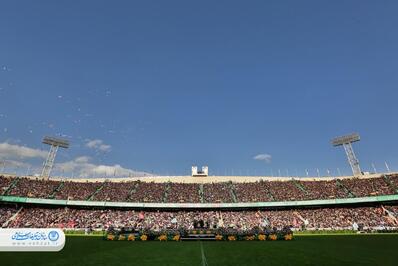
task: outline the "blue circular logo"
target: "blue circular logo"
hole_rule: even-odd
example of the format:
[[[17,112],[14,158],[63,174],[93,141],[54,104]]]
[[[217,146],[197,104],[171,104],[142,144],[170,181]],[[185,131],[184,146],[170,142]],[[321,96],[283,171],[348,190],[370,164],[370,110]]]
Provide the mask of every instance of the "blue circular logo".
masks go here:
[[[56,231],[50,231],[48,235],[48,239],[52,241],[57,241],[59,238],[59,233]]]

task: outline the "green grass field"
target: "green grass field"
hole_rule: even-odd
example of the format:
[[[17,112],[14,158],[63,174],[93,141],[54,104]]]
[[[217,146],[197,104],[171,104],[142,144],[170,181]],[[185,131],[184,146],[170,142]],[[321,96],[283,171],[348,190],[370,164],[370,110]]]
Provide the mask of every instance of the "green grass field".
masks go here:
[[[202,241],[190,242],[153,242],[104,241],[101,237],[86,237],[78,236],[68,237],[64,249],[58,253],[0,253],[0,264],[5,266],[20,265],[65,265],[69,266],[90,265],[213,265],[398,265],[397,249],[398,245],[398,235],[317,235],[315,236],[297,236],[293,241],[237,242],[206,242]]]

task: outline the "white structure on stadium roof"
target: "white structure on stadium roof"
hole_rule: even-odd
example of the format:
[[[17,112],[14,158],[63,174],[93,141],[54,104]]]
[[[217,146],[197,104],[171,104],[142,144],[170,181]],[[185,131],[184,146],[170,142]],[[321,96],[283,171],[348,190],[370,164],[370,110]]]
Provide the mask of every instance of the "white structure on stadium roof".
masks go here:
[[[207,177],[208,175],[208,166],[203,166],[200,171],[197,166],[192,166],[192,177]]]

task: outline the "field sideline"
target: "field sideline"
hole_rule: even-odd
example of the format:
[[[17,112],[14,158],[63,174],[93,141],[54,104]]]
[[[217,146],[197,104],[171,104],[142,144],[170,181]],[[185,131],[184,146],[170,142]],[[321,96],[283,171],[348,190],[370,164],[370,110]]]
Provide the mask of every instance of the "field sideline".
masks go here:
[[[316,235],[296,236],[294,241],[271,241],[261,242],[257,241],[249,242],[244,241],[234,242],[207,242],[203,241],[187,242],[157,242],[153,241],[143,242],[113,241],[105,241],[98,237],[68,236],[64,249],[59,253],[0,253],[0,260],[2,265],[71,265],[75,266],[86,265],[199,265],[316,265],[396,265],[395,255],[398,244],[398,234],[376,234],[374,235]]]

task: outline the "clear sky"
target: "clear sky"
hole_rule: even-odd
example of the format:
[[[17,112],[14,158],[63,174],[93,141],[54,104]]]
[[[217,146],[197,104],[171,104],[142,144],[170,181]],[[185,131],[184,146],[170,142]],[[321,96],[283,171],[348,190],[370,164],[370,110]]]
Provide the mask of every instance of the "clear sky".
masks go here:
[[[304,168],[314,175],[317,167],[324,174],[328,167],[334,175],[339,167],[345,175],[350,172],[343,150],[330,146],[330,138],[353,132],[361,133],[362,141],[353,145],[364,169],[370,171],[372,161],[379,170],[385,170],[384,161],[393,169],[398,170],[397,114],[398,84],[398,1],[95,1],[2,1],[0,8],[0,160],[7,161],[6,168],[39,167],[46,155],[41,151],[48,148],[40,143],[43,135],[66,136],[72,143],[71,149],[59,151],[57,170],[81,175],[90,170],[89,176],[116,168],[121,172],[127,169],[164,174],[189,174],[191,164],[208,165],[212,174],[272,174],[281,169],[282,173],[305,175]]]

